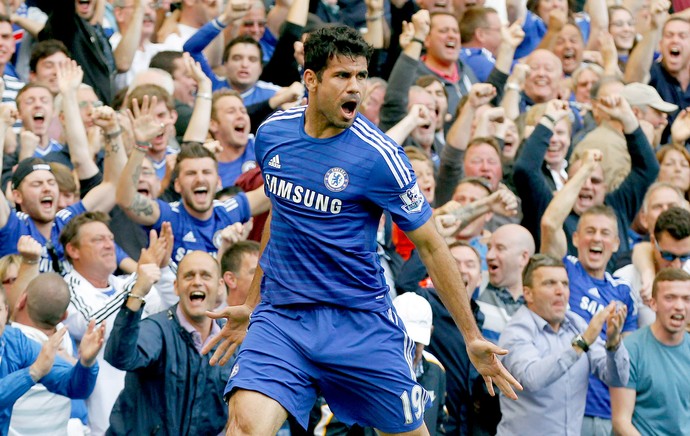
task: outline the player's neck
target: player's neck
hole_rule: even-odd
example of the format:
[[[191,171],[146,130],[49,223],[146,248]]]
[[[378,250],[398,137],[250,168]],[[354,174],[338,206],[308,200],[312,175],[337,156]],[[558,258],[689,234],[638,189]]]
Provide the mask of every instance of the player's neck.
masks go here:
[[[309,105],[306,110],[304,127],[305,133],[311,137],[318,139],[325,139],[333,137],[343,132],[346,129],[333,126],[327,119],[320,114],[314,105]]]
[[[668,330],[664,329],[660,322],[657,317],[657,320],[649,327],[653,335],[658,341],[664,345],[669,346],[676,346],[682,343],[685,335],[687,331],[683,330],[678,332],[669,332]]]

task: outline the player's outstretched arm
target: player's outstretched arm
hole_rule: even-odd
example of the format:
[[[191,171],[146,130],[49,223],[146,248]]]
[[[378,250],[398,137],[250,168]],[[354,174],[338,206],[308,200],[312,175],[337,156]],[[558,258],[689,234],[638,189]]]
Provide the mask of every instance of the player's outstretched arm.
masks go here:
[[[209,363],[213,365],[219,364],[224,365],[231,359],[235,350],[241,343],[245,337],[251,313],[261,300],[260,289],[260,285],[263,275],[263,270],[258,264],[246,300],[243,305],[235,306],[228,306],[220,312],[207,312],[208,316],[214,319],[225,318],[227,321],[220,334],[216,336],[203,347],[202,353],[207,355],[218,343],[218,345]],[[270,226],[272,214],[270,212],[265,223],[261,241],[260,256],[264,251],[270,237]]]
[[[418,249],[421,258],[424,263],[444,305],[448,309],[463,335],[467,346],[468,355],[478,372],[483,376],[490,394],[494,393],[493,386],[494,382],[506,396],[513,399],[517,399],[514,389],[522,390],[521,386],[517,381],[503,366],[496,356],[506,354],[508,350],[503,350],[483,338],[480,333],[471,311],[469,301],[456,263],[443,239],[438,233],[431,219],[419,228],[406,234]]]

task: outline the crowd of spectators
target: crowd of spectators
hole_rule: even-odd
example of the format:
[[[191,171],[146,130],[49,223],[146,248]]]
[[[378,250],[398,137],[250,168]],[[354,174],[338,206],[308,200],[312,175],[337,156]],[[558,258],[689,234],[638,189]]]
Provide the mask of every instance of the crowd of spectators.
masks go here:
[[[405,150],[417,178],[418,191],[434,209],[433,220],[456,260],[478,325],[486,338],[508,350],[502,362],[524,388],[517,400],[492,396],[469,359],[464,341],[413,244],[385,213],[378,231],[378,260],[394,306],[417,344],[411,365],[433,402],[424,419],[431,434],[574,435],[690,434],[690,43],[690,4],[682,0],[11,0],[0,3],[0,160],[0,434],[219,434],[229,416],[222,390],[234,367],[210,364],[209,344],[224,324],[206,312],[244,303],[260,254],[259,242],[270,206],[267,194],[290,198],[331,215],[339,213],[338,191],[329,197],[260,174],[260,163],[276,168],[310,162],[256,162],[253,139],[265,119],[279,109],[294,119],[308,96],[302,81],[305,38],[320,27],[344,25],[357,29],[374,49],[364,94],[343,105],[344,112],[358,111]],[[372,430],[342,423],[320,396],[314,404],[307,430],[290,417],[281,434],[372,434]]]

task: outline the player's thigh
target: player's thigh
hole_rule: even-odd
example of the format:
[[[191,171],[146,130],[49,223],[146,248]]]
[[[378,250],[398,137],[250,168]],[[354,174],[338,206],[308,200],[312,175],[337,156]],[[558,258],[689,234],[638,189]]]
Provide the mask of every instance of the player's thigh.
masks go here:
[[[387,433],[380,431],[376,430],[380,436],[429,436],[429,432],[424,423],[420,427],[414,430],[402,433]]]
[[[317,382],[324,397],[339,420],[349,425],[356,423],[366,427],[372,427],[389,434],[403,434],[418,429],[423,423],[423,413],[426,406],[431,402],[428,393],[416,382],[412,366],[414,342],[407,336],[394,311],[378,313],[342,310],[332,321],[340,330],[331,336],[331,343],[321,348],[317,359],[322,370]]]
[[[275,435],[287,418],[287,412],[277,401],[261,393],[254,391],[239,389],[233,392],[229,402],[229,415],[227,436],[254,435],[260,436],[269,435]]]

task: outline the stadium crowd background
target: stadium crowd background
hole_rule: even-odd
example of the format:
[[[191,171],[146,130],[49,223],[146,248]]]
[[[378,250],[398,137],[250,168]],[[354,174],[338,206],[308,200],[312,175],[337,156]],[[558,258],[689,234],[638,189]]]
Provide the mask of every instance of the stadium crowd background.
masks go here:
[[[434,208],[433,220],[454,255],[483,336],[509,350],[502,362],[524,387],[517,401],[491,396],[469,360],[462,336],[442,303],[413,244],[385,213],[378,232],[378,259],[395,307],[417,345],[413,363],[416,376],[434,401],[423,417],[432,434],[690,434],[690,274],[690,151],[690,9],[684,0],[507,0],[182,0],[10,0],[0,3],[0,68],[3,80],[0,131],[2,162],[0,215],[0,387],[0,434],[219,434],[228,419],[222,391],[234,365],[212,366],[202,350],[221,329],[205,312],[244,303],[259,257],[259,241],[270,205],[266,195],[282,196],[328,214],[339,214],[339,201],[272,178],[264,189],[260,166],[295,165],[278,159],[256,163],[254,136],[262,122],[277,110],[291,110],[307,103],[303,75],[305,37],[323,26],[345,25],[357,29],[374,49],[365,93],[341,108],[349,113],[357,109],[404,149],[417,177],[418,189],[402,202],[412,212],[424,200]],[[307,430],[290,418],[280,434],[371,434],[372,429],[344,425],[321,396],[313,406]],[[342,174],[329,172],[323,182],[336,193]],[[619,315],[624,348],[610,324]],[[612,381],[612,364],[625,372],[622,383]],[[544,276],[556,268],[566,275]]]

